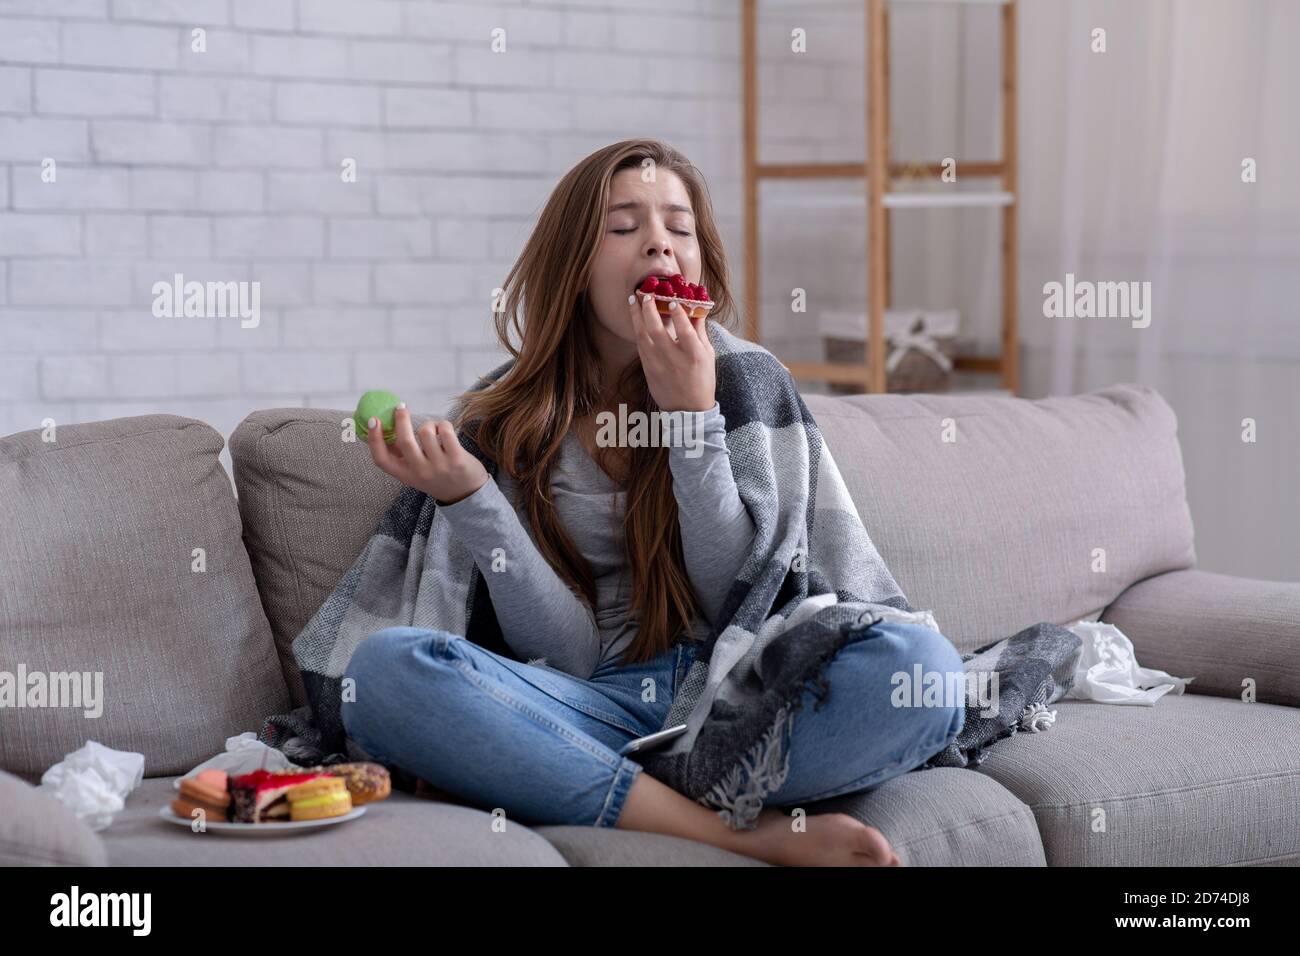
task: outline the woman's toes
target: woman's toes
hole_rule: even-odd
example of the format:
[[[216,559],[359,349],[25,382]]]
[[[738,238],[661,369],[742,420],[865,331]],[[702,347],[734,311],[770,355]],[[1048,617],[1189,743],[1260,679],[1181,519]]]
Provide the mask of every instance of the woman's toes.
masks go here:
[[[870,857],[879,865],[892,865],[896,855],[887,840],[879,830],[873,827],[866,827],[859,833],[858,846],[858,852]]]

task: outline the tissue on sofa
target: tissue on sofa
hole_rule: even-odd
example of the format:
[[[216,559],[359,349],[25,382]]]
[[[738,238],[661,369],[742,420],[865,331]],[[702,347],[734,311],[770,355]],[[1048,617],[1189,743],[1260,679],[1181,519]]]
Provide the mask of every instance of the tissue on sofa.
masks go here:
[[[45,771],[41,778],[40,786],[70,809],[92,829],[97,831],[108,827],[114,815],[123,809],[126,796],[140,784],[143,778],[144,756],[139,753],[115,750],[92,740]]]
[[[1071,699],[1088,699],[1104,703],[1152,706],[1165,693],[1183,694],[1185,685],[1194,679],[1175,677],[1163,671],[1139,666],[1130,640],[1114,625],[1096,621],[1080,620],[1067,628],[1081,639],[1082,647],[1072,688],[1064,696]]]

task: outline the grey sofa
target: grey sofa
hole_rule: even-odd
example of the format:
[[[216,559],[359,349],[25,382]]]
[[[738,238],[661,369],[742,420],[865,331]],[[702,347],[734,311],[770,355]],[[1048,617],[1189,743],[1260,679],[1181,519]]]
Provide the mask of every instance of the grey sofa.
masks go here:
[[[932,609],[943,631],[965,651],[1039,621],[1109,620],[1133,640],[1141,664],[1196,678],[1186,695],[1164,697],[1152,708],[1060,701],[1055,727],[998,741],[981,767],[908,772],[869,792],[838,797],[807,808],[844,810],[882,829],[908,865],[1198,865],[1295,864],[1300,857],[1300,583],[1251,580],[1197,570],[1174,413],[1148,386],[1116,385],[1087,394],[1034,401],[979,395],[806,396],[871,535],[913,605]],[[284,408],[252,412],[229,439],[238,499],[218,458],[223,438],[203,422],[162,414],[61,427],[52,443],[33,430],[0,439],[0,669],[103,671],[106,704],[98,719],[58,708],[0,710],[0,863],[223,865],[293,864],[762,865],[753,860],[678,838],[614,829],[510,824],[499,834],[481,809],[399,791],[357,821],[308,835],[251,840],[190,832],[156,818],[175,777],[223,749],[225,739],[306,700],[289,644],[360,549],[399,486],[372,466],[365,445],[341,441],[342,411]],[[33,785],[46,768],[89,739],[146,755],[145,779],[109,828],[95,833]]]

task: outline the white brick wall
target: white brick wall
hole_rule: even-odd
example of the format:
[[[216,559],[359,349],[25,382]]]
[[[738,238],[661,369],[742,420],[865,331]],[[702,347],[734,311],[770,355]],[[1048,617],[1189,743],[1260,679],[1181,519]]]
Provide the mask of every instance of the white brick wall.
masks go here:
[[[396,0],[0,0],[0,434],[36,427],[47,414],[64,423],[162,411],[202,418],[227,435],[254,408],[287,405],[349,407],[366,387],[393,387],[418,409],[442,410],[452,394],[499,360],[488,305],[558,178],[585,153],[639,133],[679,144],[706,175],[739,283],[741,278],[739,21],[737,0],[660,0],[650,9],[635,0],[524,0],[492,4]],[[763,158],[850,158],[861,155],[861,82],[845,80],[860,62],[860,3],[800,18],[821,30],[816,60],[764,63]],[[180,272],[188,279],[262,282],[262,324],[245,330],[237,319],[153,318],[151,286]],[[793,225],[764,251],[791,271],[822,268],[809,254],[809,232],[825,226]],[[776,60],[787,47],[790,17],[765,13],[760,29]],[[343,158],[358,162],[358,182],[340,181]],[[191,52],[191,30],[206,29],[207,53]],[[845,92],[840,119],[826,97],[836,83]],[[57,182],[42,182],[41,161],[57,163]],[[495,28],[505,29],[506,53],[491,52]],[[664,24],[689,24],[666,36]]]

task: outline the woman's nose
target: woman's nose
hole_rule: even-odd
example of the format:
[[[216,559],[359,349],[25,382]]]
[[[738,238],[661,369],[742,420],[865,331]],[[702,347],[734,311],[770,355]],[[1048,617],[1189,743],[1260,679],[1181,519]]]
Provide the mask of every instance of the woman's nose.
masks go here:
[[[646,253],[651,256],[663,255],[670,256],[672,251],[670,238],[665,222],[657,217],[652,216],[649,225],[649,230],[651,241]]]

